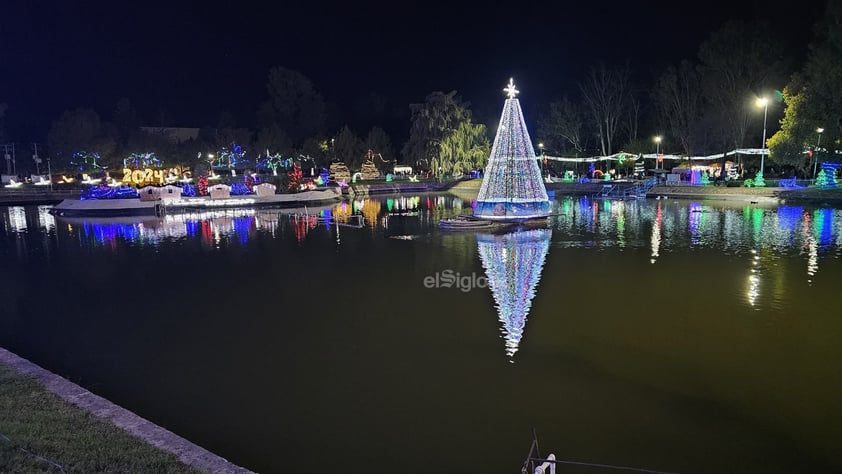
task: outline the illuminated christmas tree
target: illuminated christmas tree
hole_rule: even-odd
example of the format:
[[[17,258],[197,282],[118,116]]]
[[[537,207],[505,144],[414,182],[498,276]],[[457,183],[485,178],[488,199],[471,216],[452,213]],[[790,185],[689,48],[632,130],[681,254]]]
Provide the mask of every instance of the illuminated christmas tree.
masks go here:
[[[498,317],[503,326],[502,332],[506,342],[506,353],[510,358],[517,352],[524,330],[527,317],[548,251],[552,231],[548,229],[537,229],[500,235],[477,235],[478,250],[498,312]]]
[[[537,160],[527,129],[519,102],[516,96],[517,92],[512,79],[504,90],[508,94],[477,200],[474,216],[490,219],[523,219],[547,216],[550,212],[550,205]]]
[[[823,163],[821,169],[816,177],[815,185],[821,187],[832,187],[837,185],[835,177],[835,167],[827,166]]]

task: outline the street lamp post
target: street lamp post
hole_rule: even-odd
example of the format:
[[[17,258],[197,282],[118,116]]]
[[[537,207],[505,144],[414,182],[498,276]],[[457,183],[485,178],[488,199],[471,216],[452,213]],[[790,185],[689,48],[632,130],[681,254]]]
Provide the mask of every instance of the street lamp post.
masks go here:
[[[660,156],[660,145],[662,138],[661,136],[655,136],[654,140],[656,144],[656,164],[655,169],[658,169],[658,163]]]
[[[768,102],[767,98],[764,97],[757,100],[757,105],[764,107],[763,135],[761,153],[761,164],[760,169],[755,178],[755,186],[764,186],[765,184],[763,178],[765,160],[766,150],[766,128],[767,122]]]
[[[540,150],[541,160],[543,170],[546,171],[546,165],[544,157],[544,144],[539,142],[538,146]]]
[[[816,172],[818,159],[818,155],[822,134],[824,129],[820,127],[816,129],[817,135],[818,133],[817,143],[813,158],[814,159],[813,176],[814,181],[816,177]]]

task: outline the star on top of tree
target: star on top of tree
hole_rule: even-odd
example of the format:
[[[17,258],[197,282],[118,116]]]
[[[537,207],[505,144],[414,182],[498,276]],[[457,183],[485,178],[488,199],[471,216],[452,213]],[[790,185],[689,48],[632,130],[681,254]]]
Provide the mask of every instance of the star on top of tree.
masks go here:
[[[506,88],[502,90],[508,94],[508,98],[511,99],[516,98],[516,96],[519,92],[515,87],[514,83],[513,82],[513,78],[510,78],[510,80]]]

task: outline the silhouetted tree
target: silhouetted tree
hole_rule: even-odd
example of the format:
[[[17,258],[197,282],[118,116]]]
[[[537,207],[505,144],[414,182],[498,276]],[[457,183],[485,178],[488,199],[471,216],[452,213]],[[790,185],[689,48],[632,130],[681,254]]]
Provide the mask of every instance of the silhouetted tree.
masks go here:
[[[585,113],[581,105],[575,103],[565,96],[561,100],[550,103],[547,111],[538,117],[538,133],[540,138],[549,148],[562,152],[572,147],[576,154],[583,152],[587,147],[585,130],[586,126]]]
[[[380,168],[387,171],[395,162],[395,156],[391,141],[389,137],[384,130],[378,127],[373,127],[369,132],[364,143],[364,147],[382,155],[383,161],[382,161],[377,163]],[[388,167],[384,161],[389,162]]]
[[[334,150],[337,160],[343,162],[352,170],[358,170],[363,160],[363,155],[366,151],[365,144],[345,125],[336,136],[334,144]]]
[[[267,83],[267,88],[269,95],[269,100],[262,104],[258,112],[258,120],[261,128],[265,128],[273,124],[277,125],[288,134],[294,144],[301,144],[306,138],[316,136],[324,132],[326,117],[326,110],[325,103],[322,97],[315,89],[311,81],[300,72],[281,67],[275,67],[270,70]]]
[[[618,127],[628,105],[629,95],[629,67],[609,68],[602,62],[591,68],[589,74],[580,87],[584,101],[590,113],[592,122],[596,128],[600,142],[602,154],[609,155],[613,153],[613,145],[616,138]]]
[[[820,150],[814,150],[814,160],[840,161],[835,153],[825,153],[824,149],[833,150],[839,149],[842,144],[842,5],[838,2],[828,2],[826,12],[817,29],[817,37],[812,45],[805,65],[800,73],[795,74],[783,92],[784,101],[786,108],[784,117],[781,121],[781,130],[767,141],[771,152],[770,158],[777,162],[792,164],[799,167],[805,164],[803,152],[807,149],[816,149],[818,144],[817,128],[824,128]]]
[[[449,93],[435,92],[428,95],[424,103],[410,104],[411,118],[410,136],[403,148],[403,155],[406,163],[422,167],[429,167],[433,160],[440,155],[441,144],[445,135],[457,129],[460,123],[472,120],[468,103],[462,101],[455,90]]]
[[[68,167],[73,153],[83,151],[96,152],[96,140],[102,138],[102,126],[99,115],[91,109],[80,108],[70,111],[65,111],[60,117],[52,123],[48,135],[48,144],[53,157],[53,165],[59,167]]]
[[[702,99],[699,75],[693,64],[688,61],[683,61],[678,67],[670,66],[658,79],[653,89],[652,95],[662,123],[666,125],[671,136],[680,143],[684,153],[688,156],[692,154],[692,144],[693,128],[699,121],[702,103]]]
[[[744,148],[750,118],[762,120],[762,111],[758,115],[754,98],[780,88],[789,74],[791,59],[784,44],[766,22],[728,22],[701,45],[699,51],[701,83],[706,105],[706,113],[711,115],[720,125],[719,135],[723,138],[718,147]],[[775,113],[770,106],[770,112]]]

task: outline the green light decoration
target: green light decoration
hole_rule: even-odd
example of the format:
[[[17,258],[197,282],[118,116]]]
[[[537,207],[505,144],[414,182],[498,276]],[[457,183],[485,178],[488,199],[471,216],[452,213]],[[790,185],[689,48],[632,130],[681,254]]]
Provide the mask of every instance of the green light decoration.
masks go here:
[[[574,180],[574,172],[571,170],[566,170],[563,179],[564,182],[573,182]]]
[[[777,102],[782,103],[784,100],[783,94],[781,91],[777,90],[775,90],[774,93],[774,97]]]
[[[758,171],[753,181],[753,186],[758,187],[765,187],[766,185],[763,175],[762,171]]]
[[[620,164],[624,164],[626,160],[625,154],[620,154],[618,157],[618,163]]]
[[[700,174],[700,184],[703,186],[710,185],[710,180],[707,172],[705,172]]]
[[[828,186],[828,179],[824,169],[821,169],[818,174],[815,182],[816,186],[821,186],[819,187]]]
[[[815,185],[821,187],[832,187],[837,185],[833,171],[829,172],[823,167],[819,172],[816,178]]]
[[[753,187],[755,182],[755,180],[750,178],[744,180],[744,187]]]

